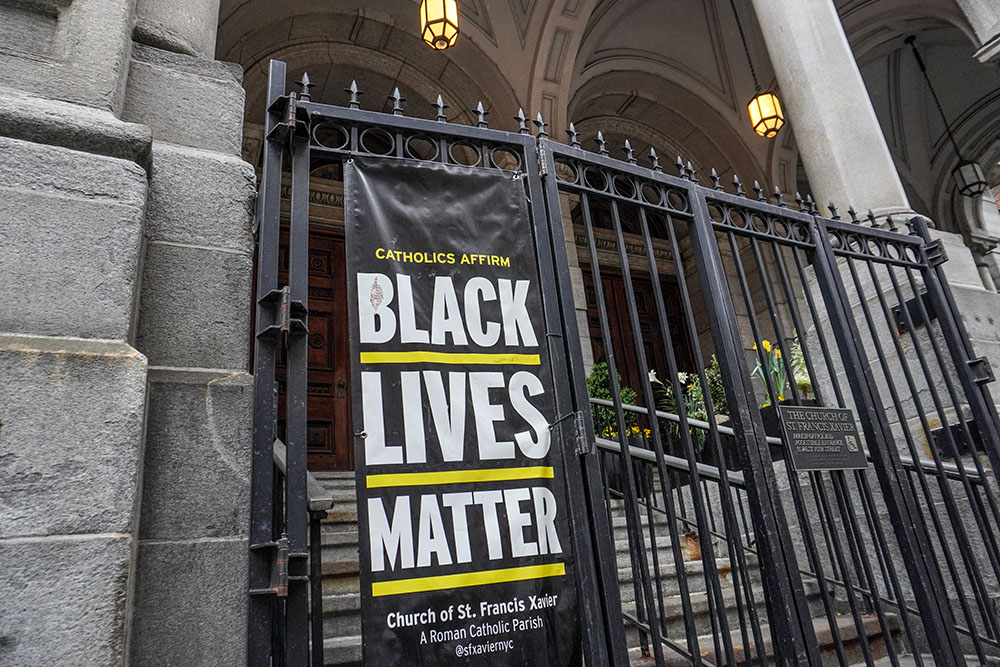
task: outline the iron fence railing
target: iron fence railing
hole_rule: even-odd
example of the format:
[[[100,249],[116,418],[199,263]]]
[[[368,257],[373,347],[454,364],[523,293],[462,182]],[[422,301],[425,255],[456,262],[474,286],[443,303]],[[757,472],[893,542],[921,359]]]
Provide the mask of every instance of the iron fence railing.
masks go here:
[[[704,186],[690,164],[677,159],[677,176],[665,174],[654,151],[642,167],[627,140],[617,161],[599,133],[594,152],[585,151],[571,125],[569,146],[552,141],[540,116],[533,135],[522,112],[518,134],[489,129],[481,109],[474,127],[448,123],[442,102],[433,121],[406,117],[398,98],[390,115],[362,110],[355,86],[346,107],[323,105],[284,90],[284,65],[272,64],[259,212],[251,587],[250,664],[308,664],[309,581],[319,577],[310,549],[305,440],[306,270],[309,166],[364,155],[439,162],[461,169],[507,169],[522,174],[544,286],[543,304],[560,416],[552,427],[575,449],[566,451],[573,545],[580,568],[578,584],[585,648],[596,664],[626,664],[629,651],[660,665],[678,657],[689,664],[821,664],[823,653],[846,665],[911,654],[918,665],[926,651],[938,665],[964,665],[967,652],[983,663],[1000,652],[1000,615],[994,603],[1000,584],[1000,500],[993,471],[1000,463],[997,414],[987,387],[992,373],[974,353],[941,270],[942,253],[922,219],[910,220],[906,232],[873,219],[823,217],[811,199],[797,197],[794,209],[755,183],[747,194],[738,178],[728,192],[713,171]],[[869,464],[866,469],[797,471],[789,455],[789,438],[774,403],[851,409]],[[288,360],[287,471],[276,471],[270,456],[276,434],[275,349],[284,344]],[[288,285],[278,285],[277,265],[280,180],[286,158],[292,171]],[[590,400],[586,380],[591,356],[607,365],[607,400]],[[269,577],[287,552],[287,598],[276,602]],[[313,639],[319,612],[312,607]]]

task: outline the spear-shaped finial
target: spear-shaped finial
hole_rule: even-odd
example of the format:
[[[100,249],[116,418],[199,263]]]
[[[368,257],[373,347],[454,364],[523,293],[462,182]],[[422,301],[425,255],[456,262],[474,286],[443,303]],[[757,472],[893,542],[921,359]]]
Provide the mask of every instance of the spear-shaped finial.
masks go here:
[[[807,212],[813,215],[817,215],[819,212],[818,208],[811,194],[807,194],[806,199]]]
[[[530,134],[530,130],[528,126],[528,120],[524,113],[523,108],[519,108],[517,115],[513,118],[519,123],[519,134]]]
[[[887,216],[886,219],[889,231],[896,232],[898,229],[892,217],[892,216]]]
[[[579,138],[579,134],[575,127],[574,123],[570,121],[569,128],[565,131],[569,136],[570,142],[570,146],[576,148],[580,148],[581,144]]]
[[[439,94],[436,100],[432,105],[436,110],[436,121],[441,122],[447,122],[447,117],[444,110],[450,107],[445,103],[441,95]]]
[[[607,151],[606,144],[602,131],[598,131],[595,139],[598,149],[598,154],[606,156],[610,153]]]
[[[764,189],[756,179],[754,183],[752,190],[756,193],[756,199],[761,202],[765,202],[768,200],[764,194]]]
[[[399,116],[404,116],[402,103],[406,101],[406,98],[402,97],[399,89],[397,86],[389,97],[387,98],[393,102],[392,115]]]
[[[877,227],[878,223],[873,211],[869,208],[866,218],[872,227]]]
[[[310,89],[317,85],[313,83],[310,80],[307,72],[303,72],[301,79],[297,83],[301,90],[300,99],[302,101],[310,101]]]
[[[831,219],[835,220],[839,220],[841,219],[838,213],[837,207],[836,207],[834,202],[830,201],[827,205],[831,215]]]
[[[733,184],[736,190],[736,195],[746,197],[746,194],[743,188],[741,181],[738,176],[739,175],[734,174],[733,179]]]
[[[849,218],[852,223],[859,223],[859,220],[856,209],[851,205],[848,209]]]
[[[652,169],[657,172],[662,172],[662,169],[660,165],[659,158],[654,148],[651,146],[649,150],[648,156],[650,160]]]
[[[713,189],[721,191],[725,189],[721,185],[721,180],[715,168],[711,168],[710,173],[710,179],[713,184]]]
[[[549,136],[545,129],[549,125],[544,120],[541,112],[538,112],[535,119],[532,121],[538,130],[538,137],[542,138],[546,138]]]
[[[786,208],[787,206],[783,199],[783,194],[779,187],[775,186],[774,191],[774,196],[776,200],[776,203],[779,207]]]
[[[355,80],[353,80],[349,88],[344,89],[349,95],[348,107],[351,109],[360,109],[360,104],[359,97],[364,94],[363,91],[360,91]]]
[[[674,165],[678,171],[678,175],[682,178],[686,178],[687,172],[682,158],[679,154],[675,160]]]
[[[797,206],[799,211],[805,211],[805,201],[798,190],[797,192],[796,190],[794,200]]]
[[[686,165],[687,175],[688,179],[696,183],[699,181],[696,176],[696,172],[691,162],[687,160]]]
[[[636,164],[637,162],[634,153],[634,151],[629,140],[625,138],[623,147],[625,154],[627,162],[631,164]]]
[[[918,217],[913,217],[908,219],[905,223],[909,231],[909,235],[922,236],[918,225]]]
[[[489,112],[485,110],[481,101],[479,101],[475,110],[476,116],[477,117],[476,126],[479,128],[487,128],[488,124],[486,120],[486,116],[489,115]]]

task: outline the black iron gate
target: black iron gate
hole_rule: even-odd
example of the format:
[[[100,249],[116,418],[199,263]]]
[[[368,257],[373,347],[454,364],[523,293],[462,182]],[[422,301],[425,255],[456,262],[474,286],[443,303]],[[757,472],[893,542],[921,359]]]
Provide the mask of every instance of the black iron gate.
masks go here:
[[[727,193],[714,172],[703,187],[690,164],[676,161],[677,177],[664,173],[654,152],[641,167],[626,141],[622,160],[612,159],[600,134],[594,152],[583,151],[574,131],[567,146],[548,139],[544,122],[519,115],[520,133],[491,130],[480,105],[474,127],[450,123],[439,97],[435,121],[406,117],[397,91],[391,115],[363,111],[354,85],[346,108],[312,103],[305,80],[301,94],[284,94],[285,65],[272,62],[263,181],[259,208],[255,427],[252,510],[250,664],[307,665],[322,663],[317,544],[309,539],[310,499],[305,453],[305,341],[307,330],[308,181],[311,163],[378,155],[522,172],[543,279],[546,338],[558,383],[557,412],[578,417],[553,424],[564,447],[574,545],[585,649],[593,664],[807,664],[868,664],[910,653],[915,664],[959,665],[1000,655],[1000,544],[1000,505],[993,468],[1000,464],[997,414],[985,385],[991,378],[987,362],[975,358],[940,267],[945,257],[919,218],[902,233],[893,222],[823,217],[809,198],[789,209],[777,190],[772,199],[755,183],[748,196],[738,179]],[[792,438],[779,413],[788,406],[850,409],[868,468],[808,471],[791,459]],[[277,344],[285,345],[288,362],[286,465],[274,465],[277,411],[274,363]],[[292,161],[288,286],[277,284],[282,160]],[[609,269],[621,276],[622,297],[613,329],[606,282]],[[589,315],[597,345],[588,345],[577,323]],[[664,294],[660,277],[673,276],[678,294]],[[691,349],[680,359],[676,351],[682,338]],[[652,292],[637,294],[640,279]]]

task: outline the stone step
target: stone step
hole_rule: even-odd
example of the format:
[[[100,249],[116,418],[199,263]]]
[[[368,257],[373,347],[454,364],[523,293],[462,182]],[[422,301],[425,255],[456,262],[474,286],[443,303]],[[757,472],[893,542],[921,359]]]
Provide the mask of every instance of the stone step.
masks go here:
[[[353,525],[353,530],[357,531],[358,514],[356,505],[345,505],[339,506],[335,505],[331,510],[327,511],[327,516],[322,520],[323,528],[328,529],[333,526],[341,526],[348,528]]]
[[[323,606],[324,632],[326,637],[334,637],[360,635],[361,631],[360,594],[356,593],[346,593],[348,594],[323,595]]]
[[[323,574],[322,585],[324,595],[333,594],[355,594],[360,590],[360,569],[358,559],[353,559],[322,561],[322,570]]]
[[[708,579],[705,574],[704,563],[700,560],[685,562],[684,570],[689,593],[700,593],[708,590]],[[664,597],[680,596],[680,581],[677,570],[671,562],[661,562],[659,573],[660,589]],[[619,567],[619,583],[622,602],[634,601],[633,569],[627,559],[623,567]],[[715,562],[717,575],[723,590],[732,589],[737,583],[733,575],[730,560],[726,558],[718,558]],[[747,560],[748,573],[751,584],[755,586],[760,584],[761,578],[755,562]],[[656,594],[656,582],[654,578],[651,582]],[[649,565],[652,572],[652,561]]]
[[[663,602],[663,611],[669,636],[682,638],[686,637],[684,622],[684,603],[679,595],[665,596]],[[713,632],[707,591],[693,592],[689,595],[691,609],[697,631],[701,634],[709,634]],[[722,587],[723,608],[730,629],[739,629],[739,612],[736,602],[736,592],[733,585]],[[756,610],[759,622],[766,622],[767,616],[764,589],[758,584],[751,587]],[[817,597],[819,589],[815,581],[806,581],[804,585],[806,596],[812,606],[819,608]],[[623,610],[634,616],[636,609],[632,585],[620,587],[623,598],[627,594],[633,599],[622,604]],[[631,624],[627,624],[626,631],[628,647],[639,646],[639,630]],[[744,604],[744,614],[748,628],[751,621],[746,604]]]
[[[865,665],[857,628],[852,618],[845,616],[837,619],[836,626],[845,651],[845,656],[851,665]],[[816,618],[813,622],[823,665],[832,667],[840,664],[834,645],[833,635],[827,618]],[[876,615],[862,615],[864,633],[868,638],[873,658],[879,660],[888,654],[884,636]],[[737,628],[730,636],[736,665],[746,665],[748,657],[756,663],[758,652],[752,632],[748,629],[749,645],[744,646],[742,634]],[[707,662],[714,664],[727,664],[724,650],[717,660],[713,635],[703,635],[698,638],[699,655]],[[664,666],[679,667],[690,665],[690,660],[669,648],[664,646]],[[638,645],[629,649],[631,667],[646,667],[654,664],[652,657],[642,655]],[[761,627],[763,652],[769,660],[773,660],[774,650],[769,626],[764,623]],[[899,636],[901,624],[898,615],[888,613],[886,619],[891,635],[895,638]],[[686,650],[686,639],[683,635],[674,639]],[[901,662],[901,666],[914,663]]]
[[[330,667],[361,667],[362,649],[361,636],[358,634],[349,636],[329,637],[324,639],[324,665]]]

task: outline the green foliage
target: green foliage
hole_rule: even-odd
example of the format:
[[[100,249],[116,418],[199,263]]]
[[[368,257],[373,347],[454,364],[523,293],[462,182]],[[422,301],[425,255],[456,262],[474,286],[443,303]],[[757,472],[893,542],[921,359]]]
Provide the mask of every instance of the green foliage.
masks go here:
[[[609,401],[613,401],[613,394],[611,386],[609,369],[606,362],[601,362],[594,365],[587,379],[588,393],[590,397]],[[596,433],[600,434],[609,428],[615,431],[616,421],[613,408],[592,405],[591,409]],[[622,384],[621,377],[619,373],[617,377],[623,404],[636,405],[638,398],[635,390]],[[639,423],[636,414],[631,412],[625,412],[627,426],[635,426]]]
[[[776,344],[772,344],[769,340],[763,339],[759,348],[756,342],[753,346],[753,350],[758,352],[758,361],[751,374],[760,377],[765,389],[765,397],[761,403],[761,408],[772,404],[776,404],[784,400],[785,389],[787,385],[786,369],[782,356],[781,348]]]
[[[719,362],[715,355],[713,354],[708,365],[705,369],[706,378],[709,388],[709,393],[713,409],[716,415],[728,415],[729,413],[723,378]]]
[[[705,392],[700,374],[694,373],[680,372],[677,377],[685,412],[688,418],[704,421],[708,421],[708,411]],[[728,410],[721,370],[717,359],[714,354],[704,372],[708,388],[708,393],[715,415],[727,415]],[[655,371],[650,371],[650,380],[659,396],[658,401],[658,408],[662,411],[674,414],[679,414],[677,399],[675,395],[672,381],[669,385],[657,377]],[[699,451],[704,447],[706,436],[704,429],[691,429]],[[680,436],[679,423],[671,422],[670,428],[675,438]]]
[[[790,360],[793,372],[793,379],[796,386],[804,398],[808,398],[810,393],[813,391],[813,386],[805,360],[803,350],[797,337],[790,353]]]

